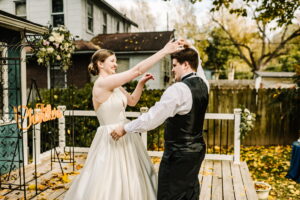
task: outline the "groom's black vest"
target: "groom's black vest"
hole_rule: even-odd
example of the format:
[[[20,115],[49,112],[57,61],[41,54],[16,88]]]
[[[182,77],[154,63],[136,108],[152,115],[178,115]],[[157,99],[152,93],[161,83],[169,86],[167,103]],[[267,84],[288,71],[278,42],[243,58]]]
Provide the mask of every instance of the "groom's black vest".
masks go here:
[[[165,150],[191,152],[200,152],[203,148],[204,142],[202,134],[204,118],[208,103],[208,90],[207,86],[201,78],[197,76],[193,73],[184,76],[181,81],[187,85],[191,91],[192,97],[192,107],[189,113],[182,115],[177,114],[173,117],[167,118],[165,125],[165,133],[164,137],[165,141]]]

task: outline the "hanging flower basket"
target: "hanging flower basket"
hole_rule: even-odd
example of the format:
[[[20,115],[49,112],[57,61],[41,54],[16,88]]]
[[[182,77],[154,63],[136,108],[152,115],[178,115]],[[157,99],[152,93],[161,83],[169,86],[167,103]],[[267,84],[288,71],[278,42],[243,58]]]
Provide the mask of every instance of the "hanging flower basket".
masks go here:
[[[244,139],[247,134],[254,128],[254,124],[256,116],[254,113],[252,113],[246,108],[242,106],[241,119],[240,127],[241,139]]]
[[[54,65],[52,64],[58,65],[56,64],[61,65],[63,70],[66,71],[71,65],[71,55],[74,51],[75,47],[73,43],[73,37],[71,33],[63,26],[58,26],[60,27],[54,27],[56,28],[49,27],[49,31],[43,35],[42,39],[38,40],[35,44],[34,51],[35,56],[37,57],[37,61],[39,65],[47,66],[48,67],[47,65]]]
[[[254,184],[258,197],[259,200],[267,200],[269,195],[269,193],[272,187],[267,183],[263,182],[255,182]]]

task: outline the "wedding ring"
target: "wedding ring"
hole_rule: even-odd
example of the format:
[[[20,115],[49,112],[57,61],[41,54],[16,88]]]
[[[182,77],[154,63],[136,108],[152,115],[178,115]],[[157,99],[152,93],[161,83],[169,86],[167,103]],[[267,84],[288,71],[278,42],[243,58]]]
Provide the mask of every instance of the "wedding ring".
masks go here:
[[[180,46],[176,49],[178,50],[182,50],[183,49],[183,45],[178,45]]]

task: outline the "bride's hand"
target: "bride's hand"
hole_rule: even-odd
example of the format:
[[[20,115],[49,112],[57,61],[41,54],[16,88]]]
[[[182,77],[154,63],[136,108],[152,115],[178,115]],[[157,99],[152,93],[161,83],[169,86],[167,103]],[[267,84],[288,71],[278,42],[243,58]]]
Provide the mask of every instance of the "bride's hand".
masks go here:
[[[116,129],[115,128],[111,134],[112,138],[116,141],[121,137],[125,135],[126,133],[123,127],[124,126],[118,126]]]
[[[184,48],[191,48],[192,46],[192,44],[185,39],[181,38],[179,38],[178,41],[182,44]]]
[[[184,45],[183,47],[184,43],[180,40],[178,40],[174,41],[172,40],[170,41],[164,46],[163,51],[167,54],[171,54],[177,52],[178,52],[184,49]]]
[[[150,73],[146,73],[139,81],[140,83],[144,84],[151,79],[154,80],[154,76]]]

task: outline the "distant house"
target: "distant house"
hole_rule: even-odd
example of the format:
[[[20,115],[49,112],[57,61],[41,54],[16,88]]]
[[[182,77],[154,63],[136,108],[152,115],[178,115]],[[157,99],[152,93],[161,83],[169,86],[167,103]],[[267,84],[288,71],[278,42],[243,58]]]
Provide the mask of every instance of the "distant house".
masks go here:
[[[113,50],[116,53],[118,66],[118,72],[121,72],[130,68],[134,66],[139,62],[153,54],[162,48],[170,39],[174,38],[174,31],[166,31],[162,32],[144,32],[130,33],[108,34],[100,34],[95,37],[90,41],[101,48]],[[153,74],[157,78],[153,81],[149,81],[148,89],[162,89],[169,85],[171,81],[171,62],[170,57],[166,57],[156,64],[149,72]]]
[[[27,19],[45,26],[50,24],[55,27],[59,25],[65,25],[76,38],[77,41],[75,43],[77,47],[76,52],[73,56],[74,64],[76,68],[72,67],[66,75],[59,66],[55,67],[48,76],[46,68],[37,65],[37,63],[33,60],[28,60],[27,71],[28,75],[27,79],[28,83],[27,85],[29,88],[31,79],[35,79],[39,88],[46,88],[48,79],[53,80],[54,87],[66,87],[67,83],[81,86],[90,80],[89,74],[85,70],[83,74],[73,73],[72,70],[76,70],[81,71],[86,68],[92,54],[97,48],[91,46],[89,40],[98,34],[119,33],[129,32],[132,26],[138,26],[137,24],[103,0],[22,0],[0,0],[0,8],[8,12],[24,19]],[[30,58],[30,50],[29,52],[28,58]],[[75,82],[72,80],[78,78]],[[80,75],[80,78],[76,77]]]
[[[108,34],[100,34],[93,38],[91,41],[77,40],[75,42],[76,49],[72,56],[73,64],[69,69],[66,74],[61,73],[60,70],[54,70],[55,75],[54,82],[57,87],[67,87],[67,85],[74,85],[78,87],[83,87],[86,83],[93,82],[96,77],[91,76],[88,72],[87,67],[90,62],[91,57],[94,52],[100,48],[109,49],[115,52],[117,57],[118,68],[117,71],[120,72],[131,68],[139,62],[153,54],[162,48],[170,39],[174,37],[174,31],[167,31],[163,32],[148,32],[130,33]],[[171,62],[170,57],[166,57],[156,64],[149,72],[155,76],[155,80],[148,81],[148,89],[163,89],[171,83]],[[37,65],[36,61],[31,61],[28,67],[28,77],[34,77],[37,83],[39,88],[46,88],[47,86],[46,70]]]
[[[255,77],[254,75],[255,81],[255,86],[257,89],[260,88],[287,88],[296,87],[296,84],[295,84],[293,79],[296,74],[295,72],[269,72],[255,71]]]
[[[52,25],[55,27],[59,25],[65,25],[74,36],[78,36],[78,39],[88,40],[100,33],[106,34],[107,33],[117,33],[130,32],[132,26],[138,26],[137,24],[118,11],[104,0],[0,0],[0,9],[23,18],[42,25]]]

